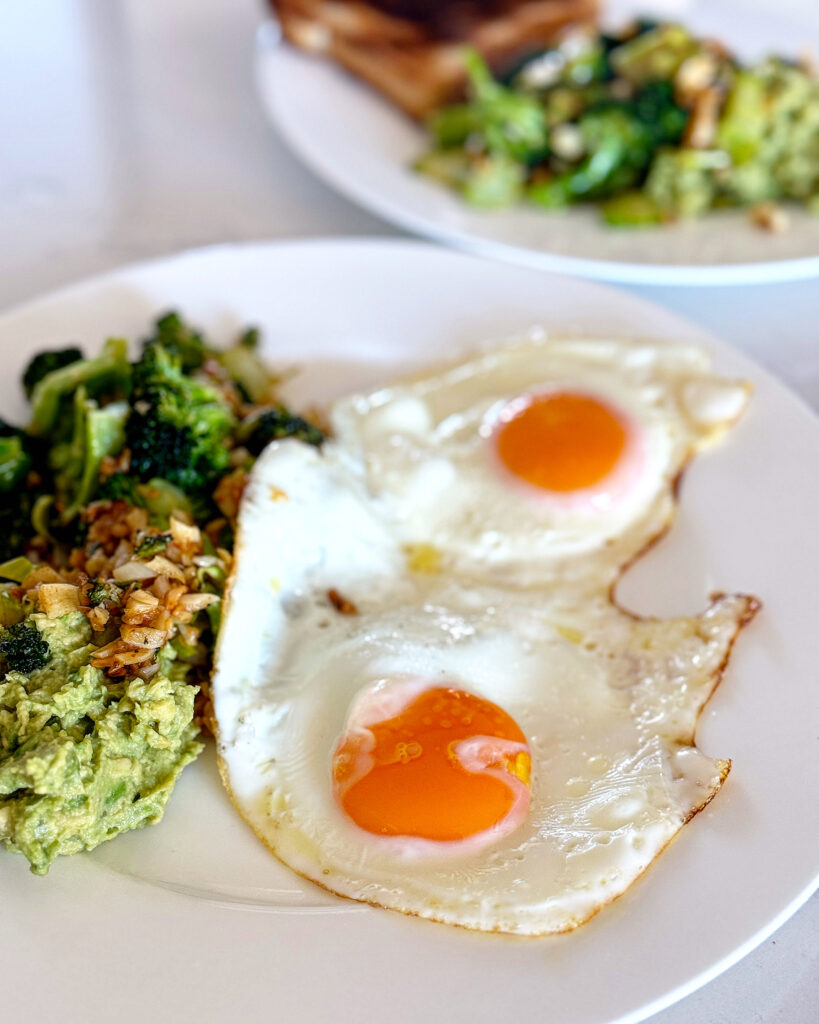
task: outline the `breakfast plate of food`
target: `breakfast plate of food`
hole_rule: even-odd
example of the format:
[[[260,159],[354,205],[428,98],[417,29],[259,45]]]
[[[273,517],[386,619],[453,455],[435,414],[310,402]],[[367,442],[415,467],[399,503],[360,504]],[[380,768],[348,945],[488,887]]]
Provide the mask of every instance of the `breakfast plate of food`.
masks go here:
[[[758,0],[728,0],[717,5],[698,0],[648,5],[630,0],[517,0],[430,5],[426,0],[348,0],[270,0],[276,16],[259,30],[255,74],[262,103],[282,137],[308,166],[337,191],[402,228],[482,254],[553,270],[625,282],[692,285],[752,283],[811,276],[819,272],[819,83],[811,54],[819,49],[819,19],[812,4],[793,0],[772,7]]]
[[[0,471],[3,526],[0,577],[0,892],[8,922],[3,961],[18,980],[8,1006],[37,1018],[61,1000],[82,1000],[85,1020],[105,1021],[116,998],[124,1022],[270,1016],[318,1021],[384,1004],[395,1021],[412,1021],[439,1004],[455,1019],[551,1011],[565,1024],[613,1024],[641,1020],[713,978],[762,941],[806,900],[817,884],[814,666],[819,655],[811,599],[819,495],[803,468],[819,455],[818,423],[794,396],[744,356],[663,309],[606,287],[412,243],[321,241],[212,248],[113,272],[6,313],[0,321],[4,375]]]

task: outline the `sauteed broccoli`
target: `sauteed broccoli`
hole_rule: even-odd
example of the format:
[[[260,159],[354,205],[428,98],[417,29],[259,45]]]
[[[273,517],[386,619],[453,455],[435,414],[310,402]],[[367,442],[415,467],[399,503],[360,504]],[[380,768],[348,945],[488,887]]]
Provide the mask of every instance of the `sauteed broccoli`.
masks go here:
[[[773,228],[773,220],[758,215],[762,207],[781,200],[819,207],[819,82],[809,67],[771,58],[746,69],[717,42],[695,39],[683,26],[640,21],[619,35],[585,34],[568,37],[560,46],[532,56],[497,81],[475,50],[464,53],[471,87],[468,101],[440,109],[427,122],[432,146],[416,163],[417,170],[456,189],[467,202],[489,209],[526,201],[553,210],[584,202],[596,202],[610,224],[637,226],[696,216],[719,206],[753,206],[755,222]]]
[[[126,341],[110,339],[99,356],[85,359],[76,347],[35,355],[21,381],[32,405],[30,422],[24,429],[0,421],[0,843],[27,856],[35,873],[45,873],[56,856],[91,848],[125,830],[159,821],[181,769],[202,750],[197,735],[213,721],[207,687],[222,598],[230,566],[233,530],[245,479],[256,457],[270,440],[293,436],[315,445],[324,439],[318,427],[289,412],[277,399],[278,381],[258,355],[258,330],[244,331],[232,348],[218,350],[174,312],[160,318],[134,361],[129,360]]]
[[[213,387],[185,374],[182,367],[182,357],[156,340],[146,345],[142,357],[133,367],[132,390],[125,437],[130,453],[130,474],[143,482],[158,477],[178,486],[186,495],[203,496],[228,469],[229,453],[224,442],[235,426],[235,417],[226,399]]]

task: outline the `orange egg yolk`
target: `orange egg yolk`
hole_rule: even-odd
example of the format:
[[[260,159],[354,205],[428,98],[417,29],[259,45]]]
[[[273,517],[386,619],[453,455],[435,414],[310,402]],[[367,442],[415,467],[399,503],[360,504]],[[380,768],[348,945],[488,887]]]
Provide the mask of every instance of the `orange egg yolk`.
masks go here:
[[[503,777],[529,786],[530,758],[527,748],[510,752],[509,746],[527,743],[517,723],[499,707],[467,691],[438,687],[424,691],[393,718],[373,724],[342,737],[333,759],[333,779],[336,796],[348,816],[360,827],[379,836],[409,836],[438,841],[458,841],[482,832],[505,819],[515,800],[515,790]],[[485,741],[480,772],[465,769],[455,749],[459,742],[477,737]],[[363,750],[370,770],[351,782]],[[375,742],[371,750],[366,750],[371,738]]]
[[[503,463],[511,473],[528,483],[549,491],[566,493],[592,487],[607,477],[616,466],[626,447],[628,434],[624,421],[615,411],[596,398],[587,395],[569,392],[555,392],[533,397],[526,405],[502,424],[496,434],[497,451]]]

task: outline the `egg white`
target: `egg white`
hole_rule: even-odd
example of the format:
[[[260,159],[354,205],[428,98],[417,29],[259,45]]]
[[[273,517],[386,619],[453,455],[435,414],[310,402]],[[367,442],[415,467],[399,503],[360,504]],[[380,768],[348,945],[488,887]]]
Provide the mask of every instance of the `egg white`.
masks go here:
[[[712,798],[731,766],[703,755],[693,744],[697,715],[716,684],[738,630],[757,607],[752,597],[722,596],[700,617],[661,621],[636,619],[613,604],[608,594],[615,572],[667,524],[673,505],[672,482],[693,450],[714,438],[739,409],[736,390],[709,376],[706,358],[690,349],[650,349],[625,343],[564,343],[534,347],[539,376],[532,373],[533,352],[508,349],[419,382],[344,400],[333,412],[340,436],[319,451],[292,440],[273,443],[256,463],[242,503],[233,573],[226,601],[212,687],[222,774],[239,811],[273,852],[302,875],[343,896],[469,928],[533,935],[571,930],[627,888],[693,814]],[[487,849],[459,857],[371,835],[348,819],[333,798],[330,764],[350,707],[365,687],[410,679],[469,690],[505,709],[525,732],[533,757],[531,806],[525,824]],[[468,452],[488,408],[525,388],[558,378],[571,361],[571,377],[611,397],[620,376],[639,383],[616,393],[657,442],[651,480],[614,527],[593,516],[587,521],[593,541],[572,546],[578,525],[496,489],[488,519],[482,497],[493,484],[483,466],[470,475]],[[434,478],[437,459],[454,466],[458,487],[446,509],[423,501],[423,490],[401,484],[409,467]],[[431,544],[445,556],[438,573],[414,573],[407,544]],[[479,538],[492,526],[502,538],[489,558]],[[354,604],[357,614],[341,614],[328,595],[332,589]],[[542,538],[544,516],[556,540],[558,552]],[[625,361],[612,373],[614,348]]]
[[[669,524],[673,511],[675,480],[690,457],[718,437],[742,412],[750,395],[747,384],[714,378],[707,354],[695,347],[611,339],[525,339],[417,377],[337,402],[331,413],[337,442],[363,470],[370,494],[385,505],[394,531],[407,544],[433,544],[444,551],[452,573],[487,574],[518,584],[564,583],[583,575],[595,585],[607,586],[627,563]],[[626,416],[634,428],[641,465],[612,501],[596,505],[558,500],[519,481],[500,466],[490,435],[503,409],[518,397],[560,390],[577,391],[599,397]]]

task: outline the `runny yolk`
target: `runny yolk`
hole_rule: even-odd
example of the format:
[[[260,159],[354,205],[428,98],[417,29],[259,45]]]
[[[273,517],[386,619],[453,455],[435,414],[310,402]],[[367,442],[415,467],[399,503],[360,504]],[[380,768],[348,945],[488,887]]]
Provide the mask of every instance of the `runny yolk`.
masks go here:
[[[608,476],[620,459],[627,442],[627,428],[622,418],[612,409],[599,400],[587,395],[569,392],[555,392],[536,396],[501,425],[496,434],[497,453],[508,470],[523,480],[540,488],[557,492],[570,492],[592,487]]]
[[[334,791],[346,814],[361,828],[380,836],[409,836],[438,841],[459,841],[491,828],[506,817],[523,788],[528,797],[530,759],[524,736],[516,722],[499,707],[467,691],[437,687],[422,692],[395,717],[352,731],[341,739],[333,759]],[[465,758],[475,770],[466,769],[455,750],[461,741],[472,739],[472,757]],[[354,779],[363,753],[369,770]],[[474,764],[475,752],[481,764]]]

